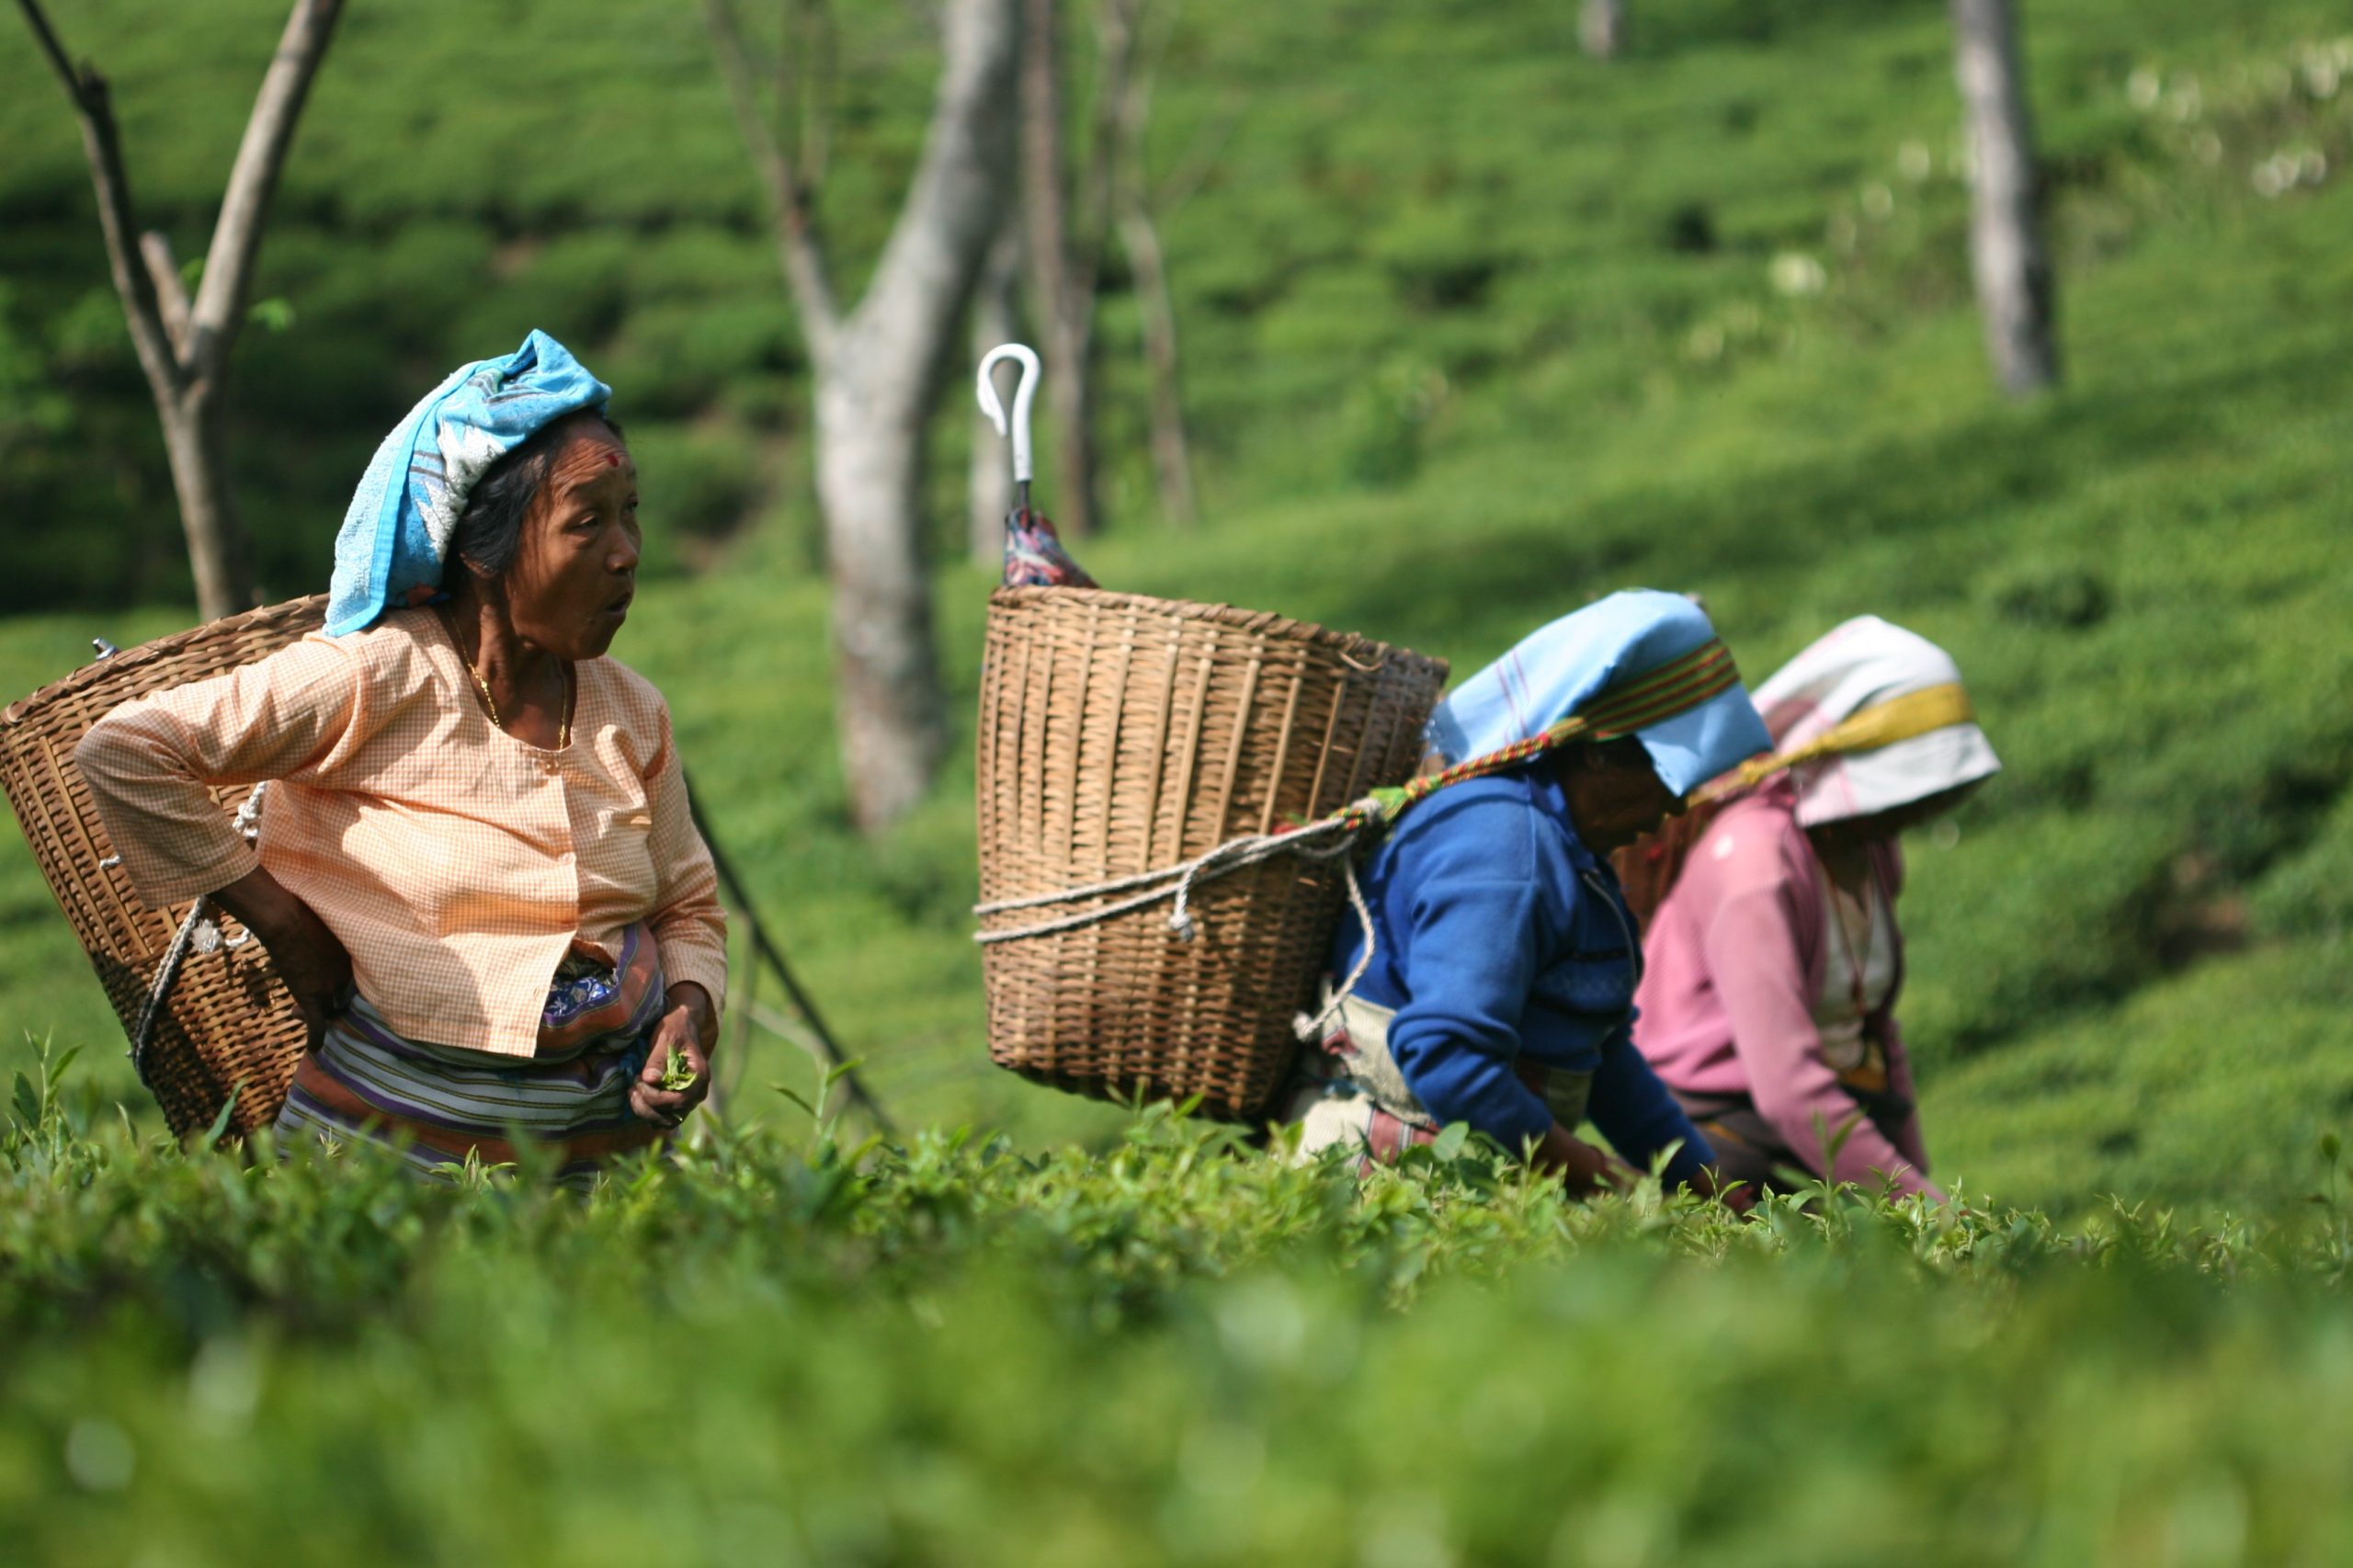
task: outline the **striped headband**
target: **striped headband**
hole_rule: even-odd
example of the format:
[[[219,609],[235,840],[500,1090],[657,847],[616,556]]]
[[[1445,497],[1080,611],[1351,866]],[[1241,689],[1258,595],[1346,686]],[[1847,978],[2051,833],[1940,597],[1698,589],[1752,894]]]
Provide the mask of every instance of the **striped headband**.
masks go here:
[[[1370,805],[1383,820],[1392,821],[1407,808],[1449,785],[1502,771],[1574,740],[1615,740],[1699,708],[1736,687],[1741,679],[1732,653],[1721,639],[1711,638],[1688,652],[1601,693],[1582,709],[1533,735],[1397,787],[1374,790],[1365,801],[1343,813],[1362,818]]]
[[[1964,687],[1956,682],[1920,689],[1861,710],[1806,743],[1787,752],[1755,759],[1744,765],[1719,787],[1712,787],[1705,793],[1712,799],[1751,787],[1781,771],[1831,756],[1870,751],[1949,727],[1975,722],[1974,710]]]
[[[1583,733],[1598,741],[1620,738],[1697,708],[1734,687],[1740,677],[1731,652],[1720,639],[1711,638],[1688,653],[1616,687],[1607,688],[1565,723],[1583,723]],[[1558,741],[1574,737],[1571,733],[1555,733]]]

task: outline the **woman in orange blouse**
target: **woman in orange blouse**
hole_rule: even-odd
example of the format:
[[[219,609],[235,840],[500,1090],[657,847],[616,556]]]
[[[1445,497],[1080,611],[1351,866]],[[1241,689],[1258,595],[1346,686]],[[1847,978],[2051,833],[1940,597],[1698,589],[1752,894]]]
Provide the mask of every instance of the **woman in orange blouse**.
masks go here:
[[[596,380],[538,333],[517,355],[464,368],[386,441],[345,528],[326,631],[231,674],[125,704],[92,728],[75,756],[133,883],[157,905],[206,892],[263,940],[313,1032],[279,1121],[280,1132],[383,1141],[426,1170],[465,1159],[510,1160],[515,1129],[553,1146],[566,1178],[587,1179],[607,1154],[662,1138],[706,1096],[725,974],[725,937],[710,856],[691,822],[665,702],[651,684],[606,655],[630,608],[641,550],[636,470]],[[257,854],[226,824],[207,788],[270,779]]]

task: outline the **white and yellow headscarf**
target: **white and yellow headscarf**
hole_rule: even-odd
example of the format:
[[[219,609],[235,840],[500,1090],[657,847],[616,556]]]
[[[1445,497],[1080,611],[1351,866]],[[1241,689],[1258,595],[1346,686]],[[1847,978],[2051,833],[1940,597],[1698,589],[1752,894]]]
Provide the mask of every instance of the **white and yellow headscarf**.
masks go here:
[[[1976,722],[1956,663],[1933,642],[1875,616],[1847,620],[1809,646],[1756,689],[1754,700],[1774,739],[1775,754],[1740,767],[1717,788],[1727,793],[1787,769],[1797,786],[1799,824],[1815,826],[1891,810],[1995,774],[2002,765]]]

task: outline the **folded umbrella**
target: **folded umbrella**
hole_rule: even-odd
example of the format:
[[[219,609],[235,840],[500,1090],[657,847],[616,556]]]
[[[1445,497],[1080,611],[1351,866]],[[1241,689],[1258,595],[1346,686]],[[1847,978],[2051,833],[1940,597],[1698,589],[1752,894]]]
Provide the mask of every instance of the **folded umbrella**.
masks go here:
[[[983,412],[1010,442],[1017,500],[1005,523],[1004,586],[1055,586],[1094,588],[1099,585],[1069,554],[1051,520],[1029,508],[1032,470],[1029,416],[1040,370],[1036,354],[1024,345],[1007,344],[991,351],[981,362],[977,379],[978,402]],[[1009,419],[991,378],[995,364],[1010,358],[1021,368]]]

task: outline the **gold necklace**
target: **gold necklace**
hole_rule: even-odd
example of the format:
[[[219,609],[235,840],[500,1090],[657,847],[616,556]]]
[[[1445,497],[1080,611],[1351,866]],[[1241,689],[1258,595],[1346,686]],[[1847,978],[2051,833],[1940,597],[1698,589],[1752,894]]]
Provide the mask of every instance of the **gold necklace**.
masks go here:
[[[496,707],[494,696],[485,679],[470,661],[463,661],[470,676],[473,680],[484,702],[494,727],[504,729],[503,721]]]
[[[457,638],[454,620],[444,612],[444,622],[450,633],[453,645],[460,653],[460,660],[482,697],[494,725],[503,731],[505,726],[490,686],[478,669],[465,654]],[[568,662],[562,665],[564,691],[563,707],[560,721],[557,750],[566,749],[570,742],[576,691],[572,668]]]

